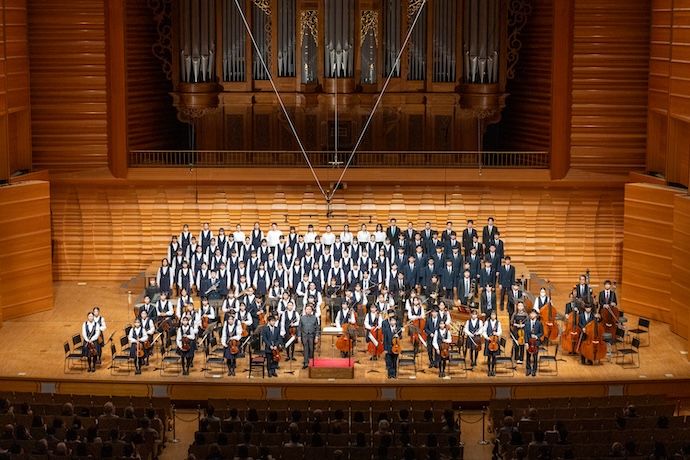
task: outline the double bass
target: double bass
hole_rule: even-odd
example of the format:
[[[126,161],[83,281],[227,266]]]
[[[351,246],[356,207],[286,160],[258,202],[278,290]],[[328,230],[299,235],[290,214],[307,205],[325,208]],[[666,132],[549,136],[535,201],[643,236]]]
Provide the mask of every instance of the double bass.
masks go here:
[[[620,316],[620,312],[615,303],[611,304],[605,304],[600,307],[600,313],[603,325],[604,325],[605,333],[615,334],[618,327],[618,323]],[[610,291],[615,292],[616,288],[616,281],[614,281],[613,287]]]
[[[607,350],[606,344],[602,338],[605,328],[605,326],[598,315],[595,315],[595,318],[586,325],[583,331],[586,337],[582,342],[580,346],[580,352],[585,358],[591,361],[601,360],[606,356]]]
[[[539,315],[540,315],[540,319],[544,327],[544,337],[550,341],[557,340],[559,333],[559,329],[556,322],[557,312],[550,301],[551,297],[551,289],[550,281],[547,280],[549,296],[549,302],[541,308]]]
[[[570,353],[577,353],[580,338],[582,330],[579,325],[579,312],[573,309],[566,317],[566,325],[562,336],[561,345],[564,350]],[[582,304],[578,301],[578,311]],[[576,302],[579,300],[574,298],[572,302]]]

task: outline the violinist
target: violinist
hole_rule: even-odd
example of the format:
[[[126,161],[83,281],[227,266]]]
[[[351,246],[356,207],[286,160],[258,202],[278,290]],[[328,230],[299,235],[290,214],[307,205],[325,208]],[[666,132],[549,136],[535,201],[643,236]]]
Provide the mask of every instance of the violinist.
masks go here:
[[[525,323],[527,322],[528,316],[523,302],[519,301],[517,304],[517,308],[511,319],[511,332],[514,345],[515,357],[517,364],[522,364],[524,359],[525,344],[527,340],[527,337],[525,333]]]
[[[237,319],[240,323],[240,327],[242,327],[244,332],[246,330],[247,334],[250,334],[254,331],[255,327],[253,320],[253,318],[246,309],[246,305],[241,301],[239,304],[239,309],[237,313]],[[242,353],[245,350],[247,343],[243,341]]]
[[[134,322],[134,327],[131,328],[128,336],[128,340],[130,344],[130,357],[133,358],[135,365],[135,374],[141,374],[141,368],[144,360],[143,353],[140,357],[138,352],[141,347],[143,350],[143,343],[149,338],[141,325],[141,321],[138,317]]]
[[[436,332],[439,328],[442,321],[439,316],[439,309],[432,309],[426,322],[424,327],[424,331],[428,337],[433,337]],[[429,361],[429,369],[436,367],[436,351],[433,346],[428,346],[427,350]]]
[[[307,304],[304,309],[304,314],[300,317],[297,334],[299,343],[303,344],[304,361],[302,369],[308,368],[309,360],[313,358],[315,345],[318,343],[320,335],[320,320],[314,314],[313,305]]]
[[[365,317],[363,325],[366,331],[366,340],[367,344],[371,342],[371,334],[374,329],[380,328],[382,323],[382,319],[380,315],[376,305],[372,304],[369,309],[370,310]],[[377,356],[375,355],[370,357],[370,360],[376,360]]]
[[[586,325],[595,320],[599,321],[598,315],[595,315],[592,311],[594,307],[590,304],[585,304],[584,308],[584,312],[579,317],[579,326],[583,332],[581,333],[580,340],[580,344],[586,339],[586,335],[584,331]],[[587,359],[581,352],[581,363],[586,364],[593,365],[593,361]]]
[[[141,316],[141,327],[143,328],[149,339],[152,339],[154,334],[156,330],[154,321],[148,317],[146,311],[142,311]],[[145,349],[143,358],[144,360],[143,364],[147,366],[149,365],[149,358],[152,350],[151,348]]]
[[[484,353],[488,361],[488,376],[495,376],[495,359],[500,353],[500,338],[502,334],[502,329],[501,324],[497,319],[497,314],[495,309],[492,309],[489,314],[489,319],[485,322],[482,336],[487,342],[484,348]]]
[[[175,312],[173,307],[171,303],[167,297],[167,293],[162,291],[160,294],[160,297],[156,305],[157,317],[157,325],[160,329],[164,323],[168,323],[168,328],[166,332],[166,339],[170,341],[170,334],[175,333],[175,332],[172,328],[172,319],[174,318]]]
[[[295,327],[295,332],[296,334],[296,329],[299,323],[300,314],[296,312],[294,302],[288,302],[286,311],[279,317],[280,330],[280,334],[285,344],[291,337],[290,329]],[[295,339],[286,350],[287,352],[287,356],[286,360],[296,360],[294,357],[294,352],[296,341],[296,337]]]
[[[540,295],[534,301],[533,308],[539,313],[541,309],[542,308],[548,303],[552,302],[551,301],[550,297],[547,296],[547,291],[545,287],[540,288]]]
[[[191,367],[191,363],[193,359],[196,347],[196,330],[190,323],[189,317],[182,317],[182,324],[180,328],[178,328],[176,341],[177,343],[177,352],[180,354],[182,363],[182,375],[189,375],[189,368]]]
[[[464,330],[466,338],[466,348],[471,352],[471,366],[476,366],[478,354],[481,347],[481,338],[483,333],[484,325],[482,321],[478,317],[478,313],[476,309],[471,309],[471,318],[465,323]]]
[[[282,345],[282,341],[279,329],[276,325],[277,318],[271,314],[268,319],[268,325],[263,328],[261,336],[264,346],[264,350],[266,358],[267,368],[269,377],[277,377],[276,370],[278,366],[278,360],[275,359],[274,355],[274,351],[279,350]]]
[[[538,317],[536,309],[532,309],[529,315],[529,319],[525,325],[525,338],[529,344],[526,362],[526,375],[536,376],[538,361],[539,346],[544,335],[544,329],[542,324]]]
[[[439,377],[445,377],[445,370],[449,357],[446,353],[442,353],[442,348],[445,348],[446,351],[452,341],[452,337],[444,322],[441,322],[438,329],[433,336],[433,347],[436,351],[436,365],[439,369]]]
[[[180,296],[176,304],[176,317],[181,318],[185,310],[187,304],[192,303],[193,306],[193,298],[188,294],[187,290],[183,288],[180,292]]]
[[[235,376],[236,362],[237,357],[240,351],[239,344],[242,338],[242,327],[240,322],[236,318],[235,311],[229,311],[224,324],[221,336],[221,343],[224,348],[224,356],[227,360],[228,376]],[[231,345],[231,341],[236,341]]]
[[[101,332],[99,327],[95,320],[94,312],[88,312],[87,317],[87,321],[83,323],[81,332],[84,344],[82,350],[82,355],[86,357],[88,362],[88,372],[95,372],[96,368],[96,364],[98,357],[98,352],[100,348],[98,341]]]
[[[616,292],[612,288],[612,284],[610,280],[606,280],[604,284],[604,290],[599,293],[599,300],[600,310],[609,306],[617,306],[617,301]]]
[[[103,335],[103,333],[107,328],[105,319],[100,315],[100,307],[94,307],[92,311],[94,315],[94,322],[98,325],[101,334],[99,338],[98,342],[101,346],[98,347],[97,364],[101,364],[101,359],[105,338]]]
[[[205,331],[209,324],[216,322],[216,309],[209,304],[209,299],[205,297],[202,297],[200,310],[201,324],[201,328]]]
[[[451,321],[451,317],[450,313],[447,309],[446,305],[444,301],[441,301],[438,306],[439,313],[439,317],[440,321],[445,323],[448,327],[450,325]]]
[[[382,327],[384,338],[385,361],[388,377],[390,379],[397,378],[397,360],[400,352],[399,347],[400,339],[402,330],[398,326],[396,316],[392,315],[382,323]],[[399,345],[396,347],[396,342]]]

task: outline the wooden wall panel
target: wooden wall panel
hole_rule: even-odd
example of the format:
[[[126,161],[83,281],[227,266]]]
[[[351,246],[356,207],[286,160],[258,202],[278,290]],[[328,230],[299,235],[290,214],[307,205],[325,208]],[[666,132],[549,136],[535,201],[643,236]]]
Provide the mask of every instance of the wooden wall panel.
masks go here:
[[[673,0],[652,0],[650,47],[649,81],[648,106],[650,111],[666,114],[668,106],[668,99],[672,26],[672,14]]]
[[[0,283],[3,287],[0,319],[6,320],[49,309],[53,306],[50,216],[50,185],[46,182],[24,182],[0,188],[0,234],[0,246],[6,249],[0,252]]]
[[[127,130],[129,149],[136,150],[178,148],[183,145],[183,136],[187,131],[187,125],[176,120],[177,112],[172,103],[172,99],[169,94],[172,90],[172,83],[165,78],[162,62],[153,55],[152,49],[159,39],[153,12],[146,2],[135,0],[126,0],[126,48],[127,70]]]
[[[522,45],[518,62],[515,68],[515,79],[508,80],[507,91],[510,95],[506,100],[506,107],[502,113],[502,120],[498,125],[488,129],[498,132],[502,148],[509,148],[519,150],[547,151],[550,147],[551,117],[551,82],[552,78],[551,67],[553,48],[552,38],[553,30],[553,2],[549,0],[537,0],[531,2],[532,8],[520,38]]]
[[[624,311],[658,320],[668,321],[671,313],[671,281],[674,274],[671,268],[675,250],[673,246],[676,233],[674,222],[674,198],[682,191],[673,188],[648,184],[628,184],[625,188],[624,223],[624,234],[622,260],[623,289],[621,299],[621,304]]]
[[[622,238],[623,204],[623,189],[603,189],[483,187],[447,187],[430,186],[386,187],[351,186],[337,194],[338,209],[329,220],[326,216],[326,204],[314,186],[246,186],[219,185],[179,186],[126,186],[105,183],[98,185],[52,185],[52,218],[54,245],[54,277],[60,280],[128,279],[163,257],[172,234],[178,234],[185,222],[197,234],[203,222],[208,221],[215,232],[220,227],[233,230],[239,222],[247,232],[256,220],[266,229],[275,220],[285,233],[294,224],[303,233],[310,222],[321,233],[329,222],[338,233],[346,222],[355,232],[363,222],[373,231],[377,222],[385,224],[394,216],[403,227],[409,219],[419,228],[429,219],[433,228],[442,229],[448,219],[461,231],[467,218],[473,218],[481,228],[489,216],[494,216],[510,256],[543,278],[549,278],[557,282],[576,282],[578,274],[590,267],[593,279],[620,279],[620,255]],[[433,214],[427,209],[431,202],[435,207]]]
[[[53,170],[79,170],[103,167],[108,165],[107,130],[105,32],[104,0],[66,0],[58,2],[51,0],[27,0],[29,11],[29,50],[31,77],[33,158],[35,167]]]
[[[645,159],[647,112],[647,89],[649,62],[650,13],[648,0],[613,0],[605,3],[595,0],[576,0],[575,6],[572,75],[572,102],[571,167],[604,172],[639,170],[644,169]]]
[[[687,122],[690,122],[690,47],[687,47],[690,43],[690,0],[674,0],[673,4],[672,31],[672,40],[670,54],[669,105],[669,115]]]
[[[686,195],[676,195],[674,199],[673,242],[671,297],[670,303],[671,317],[670,325],[671,331],[690,340],[690,306],[687,301],[690,297],[690,261],[690,197]]]

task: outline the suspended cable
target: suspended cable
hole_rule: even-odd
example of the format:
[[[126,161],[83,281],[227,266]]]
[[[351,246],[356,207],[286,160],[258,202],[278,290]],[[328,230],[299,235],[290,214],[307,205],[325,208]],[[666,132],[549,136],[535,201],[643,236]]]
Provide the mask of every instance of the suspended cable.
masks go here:
[[[323,188],[305,150],[305,149],[296,131],[295,127],[279,93],[275,84],[271,73],[267,66],[265,61],[247,21],[246,17],[239,4],[238,0],[234,0],[236,6],[255,49],[262,65],[269,79],[272,88],[278,100],[280,106],[293,134],[306,161],[317,185],[326,200],[328,201],[331,199]]]
[[[415,16],[413,23],[409,29],[405,39],[387,78],[367,120],[357,141],[350,154],[343,170],[331,193],[327,198],[327,202],[332,198],[339,187],[346,172],[350,165],[359,146],[360,145],[387,88],[391,79],[395,68],[399,65],[402,54],[409,41],[423,9],[427,2],[427,0],[423,0],[423,1]]]

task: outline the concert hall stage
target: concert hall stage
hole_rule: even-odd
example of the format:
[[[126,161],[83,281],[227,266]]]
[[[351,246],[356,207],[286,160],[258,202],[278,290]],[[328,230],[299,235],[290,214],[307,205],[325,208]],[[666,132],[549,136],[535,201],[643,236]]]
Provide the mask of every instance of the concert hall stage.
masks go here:
[[[687,359],[686,341],[671,333],[667,324],[653,322],[651,326],[651,346],[640,348],[640,368],[627,368],[606,359],[600,365],[582,366],[578,357],[559,355],[558,376],[541,372],[535,377],[524,376],[524,365],[518,366],[514,373],[499,370],[497,377],[487,377],[481,354],[478,367],[465,375],[455,366],[450,366],[450,379],[440,379],[435,369],[429,369],[426,353],[421,356],[416,375],[411,367],[402,368],[396,380],[387,379],[383,358],[372,362],[362,348],[355,352],[354,379],[309,379],[309,369],[302,370],[299,347],[289,375],[290,362],[281,361],[278,378],[261,378],[260,373],[250,379],[242,370],[248,367],[247,359],[239,360],[237,377],[227,377],[223,371],[212,377],[200,372],[204,365],[203,353],[198,352],[191,375],[161,376],[156,369],[160,363],[159,353],[155,354],[141,375],[127,374],[111,376],[109,368],[111,361],[110,345],[103,352],[103,363],[95,373],[77,372],[65,374],[63,344],[79,331],[88,311],[95,305],[100,306],[107,323],[106,339],[116,330],[114,340],[118,349],[124,326],[131,322],[132,314],[126,290],[115,283],[90,283],[84,284],[62,282],[54,284],[55,306],[53,310],[3,322],[0,332],[0,387],[3,391],[168,397],[181,404],[215,398],[346,400],[405,399],[417,400],[442,399],[464,402],[465,406],[480,406],[493,398],[530,398],[665,393],[669,398],[690,400],[690,363]],[[331,340],[324,336],[321,357],[333,357],[337,350],[331,348]],[[629,317],[630,328],[637,324],[637,317]],[[557,309],[562,310],[564,302],[556,298]],[[508,318],[504,315],[499,318],[505,324]]]

